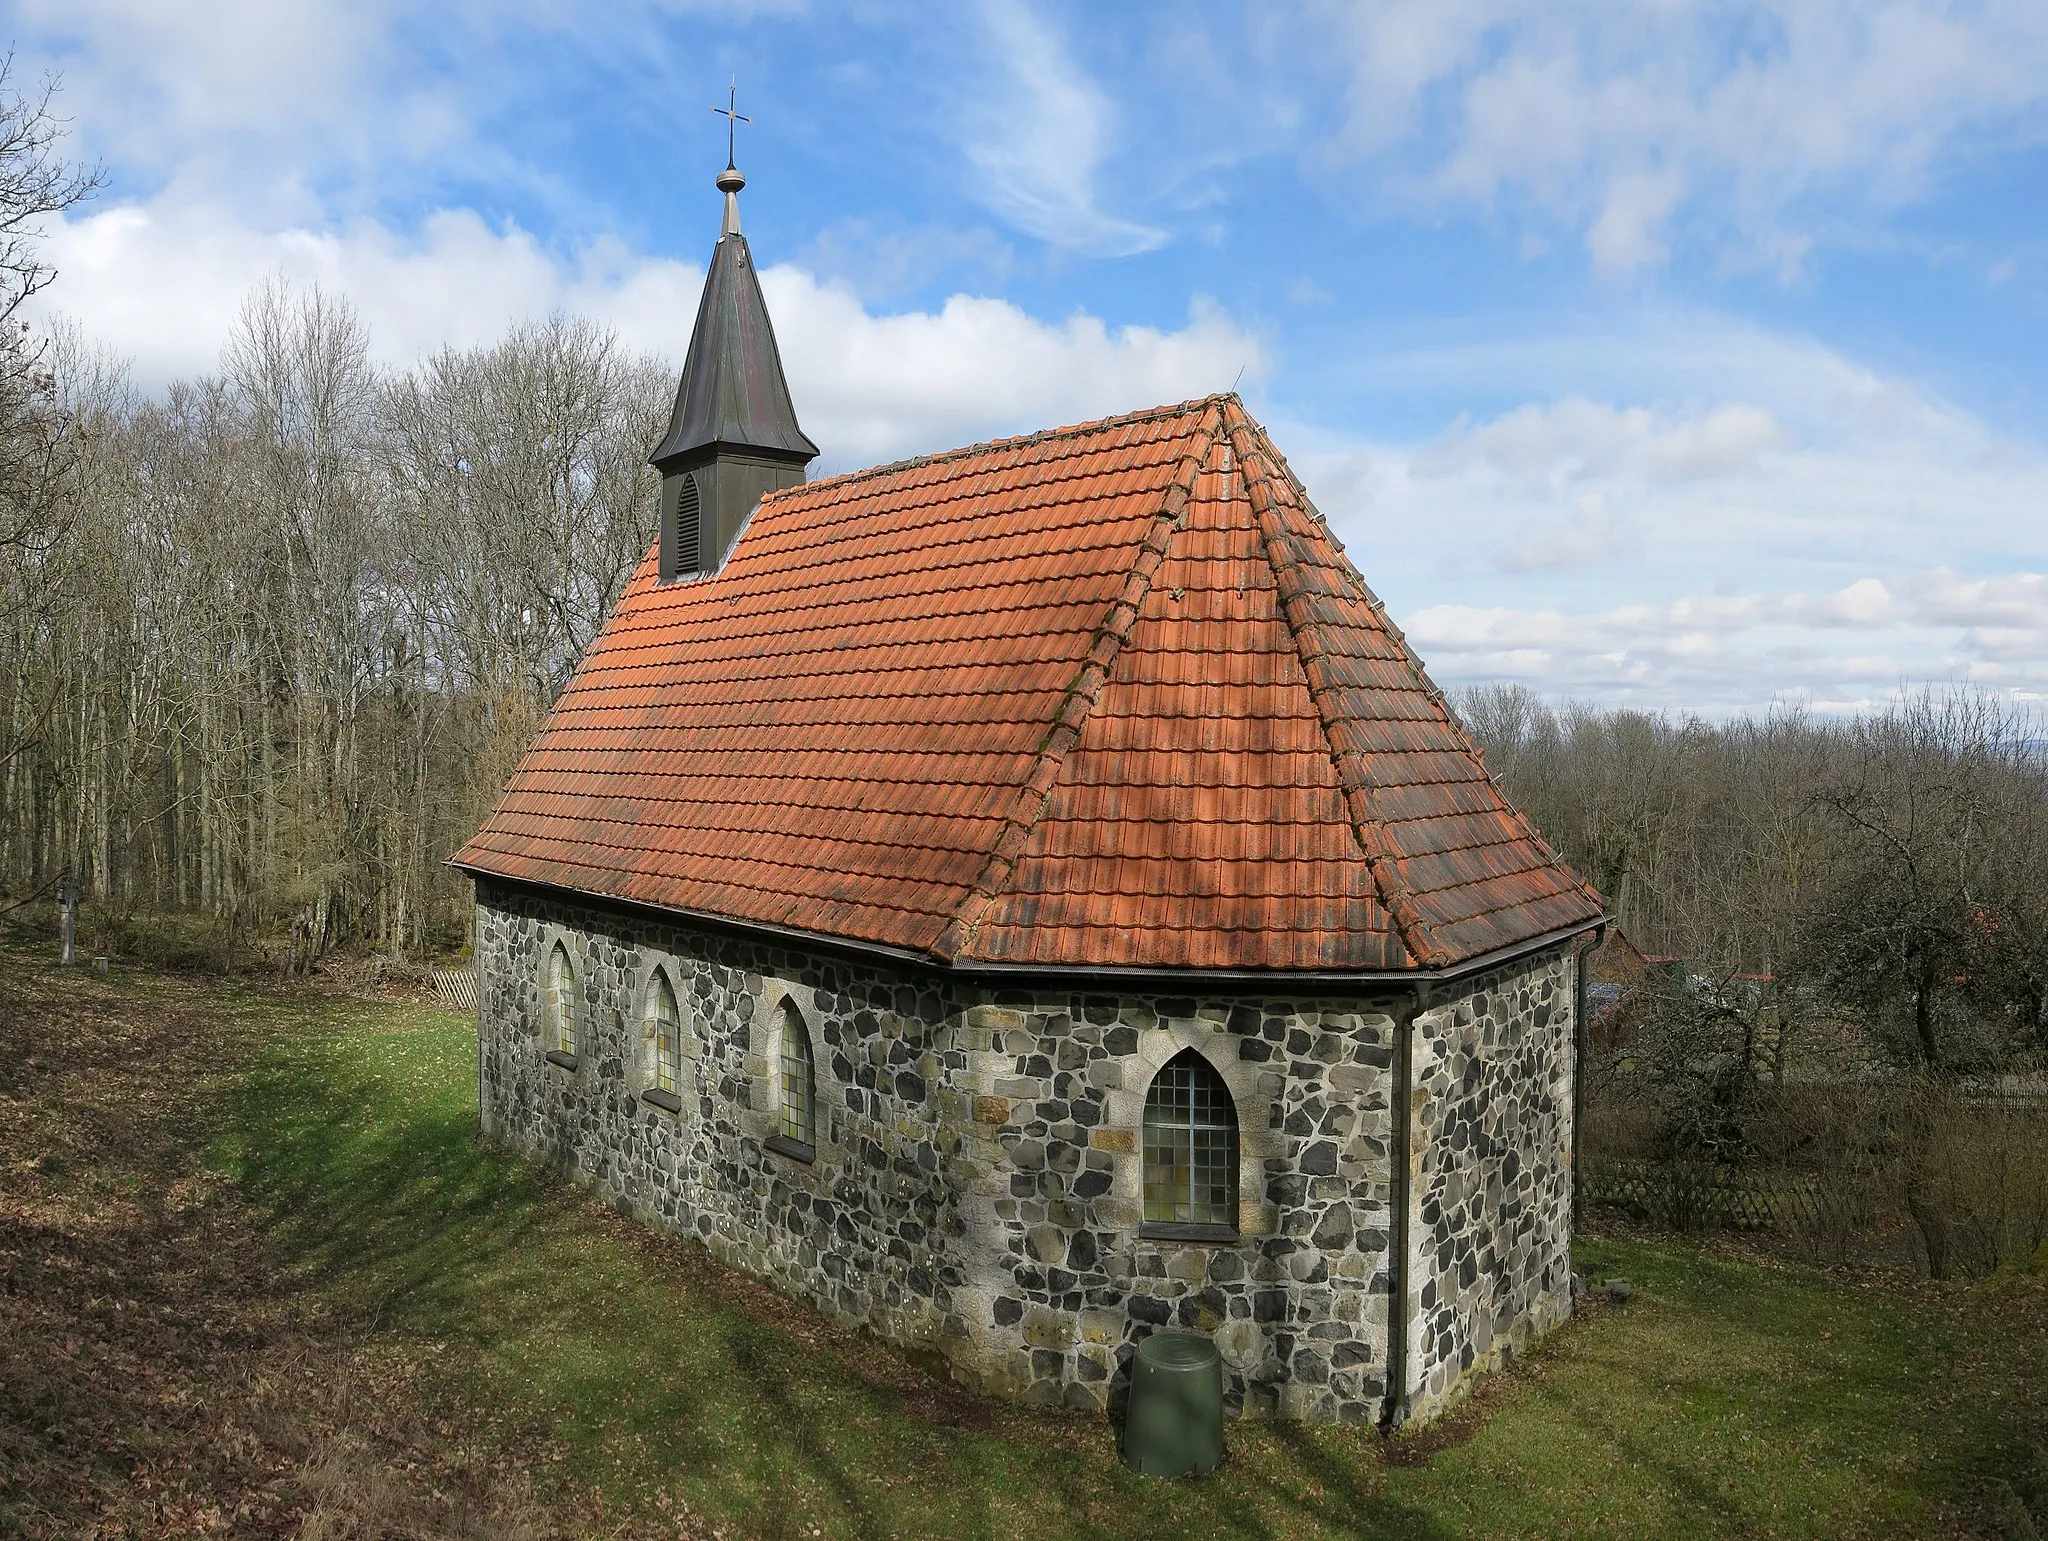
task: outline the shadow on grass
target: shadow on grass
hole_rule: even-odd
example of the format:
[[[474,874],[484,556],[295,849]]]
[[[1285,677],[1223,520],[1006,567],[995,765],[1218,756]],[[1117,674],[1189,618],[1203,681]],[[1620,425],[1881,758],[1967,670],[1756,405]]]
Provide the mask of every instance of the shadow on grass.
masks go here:
[[[906,1361],[725,1269],[696,1246],[650,1235],[571,1187],[477,1141],[471,1070],[474,1039],[458,1018],[433,1016],[411,1032],[354,1035],[338,1020],[283,1031],[243,1082],[216,1157],[275,1218],[271,1239],[293,1272],[364,1332],[458,1348],[438,1360],[450,1395],[566,1445],[570,1479],[632,1509],[671,1494],[700,1514],[764,1536],[807,1534],[807,1525],[861,1537],[1055,1535],[1111,1538],[1130,1534],[1432,1538],[1451,1533],[1425,1512],[1390,1499],[1369,1433],[1240,1426],[1231,1436],[1238,1458],[1201,1484],[1143,1479],[1117,1465],[1103,1420],[996,1407],[969,1421],[942,1415],[961,1392],[918,1385],[930,1377]]]

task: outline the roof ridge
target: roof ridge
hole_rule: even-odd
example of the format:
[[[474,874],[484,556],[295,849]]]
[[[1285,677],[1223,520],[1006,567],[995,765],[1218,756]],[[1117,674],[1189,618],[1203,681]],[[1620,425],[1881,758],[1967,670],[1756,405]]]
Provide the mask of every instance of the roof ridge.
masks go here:
[[[970,945],[995,899],[1005,890],[1049,800],[1050,792],[1106,684],[1117,657],[1139,620],[1153,580],[1185,518],[1185,510],[1203,466],[1217,439],[1223,416],[1224,397],[1211,397],[1198,404],[1208,407],[1142,542],[1122,588],[1098,624],[1093,643],[1066,691],[1013,807],[974,886],[930,952],[949,963]]]
[[[1285,532],[1280,523],[1282,504],[1271,485],[1276,479],[1270,462],[1261,463],[1263,434],[1243,411],[1230,415],[1226,430],[1280,596],[1281,611],[1302,667],[1337,772],[1349,818],[1375,885],[1409,955],[1428,968],[1451,960],[1421,914],[1373,804],[1374,787],[1362,752],[1340,743],[1341,717],[1322,663],[1320,641],[1312,647],[1314,619],[1307,613],[1308,597],[1296,564],[1285,559],[1277,548]]]
[[[1039,430],[1029,434],[993,439],[815,479],[770,494],[763,500],[796,498],[820,489],[834,487],[999,450],[1012,449],[1181,415],[1239,400],[1233,391],[1157,406],[1080,423]]]
[[[1425,696],[1438,711],[1452,735],[1470,754],[1499,793],[1499,782],[1486,765],[1484,754],[1455,712],[1448,707],[1446,694],[1436,685],[1402,630],[1387,613],[1384,603],[1355,569],[1350,574],[1364,595],[1364,601],[1425,687]],[[1511,799],[1502,794],[1499,801],[1550,865],[1562,872],[1590,901],[1604,911],[1605,901],[1591,883],[1564,859]],[[1272,441],[1262,425],[1244,414],[1261,444],[1263,452],[1277,466],[1299,504],[1340,554],[1345,551],[1341,541],[1335,536],[1284,455]]]

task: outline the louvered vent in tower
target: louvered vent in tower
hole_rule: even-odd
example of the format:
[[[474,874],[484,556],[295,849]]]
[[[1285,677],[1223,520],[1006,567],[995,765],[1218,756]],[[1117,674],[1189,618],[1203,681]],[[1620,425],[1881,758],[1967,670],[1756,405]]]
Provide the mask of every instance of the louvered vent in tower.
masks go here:
[[[677,494],[675,556],[674,570],[679,576],[699,570],[701,523],[700,495],[694,475],[685,474],[681,479]]]

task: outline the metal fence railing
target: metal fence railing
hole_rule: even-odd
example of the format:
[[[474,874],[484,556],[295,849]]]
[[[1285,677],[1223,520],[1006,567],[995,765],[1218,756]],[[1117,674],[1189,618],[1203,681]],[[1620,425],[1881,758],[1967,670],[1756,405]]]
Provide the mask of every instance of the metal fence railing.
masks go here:
[[[1622,1207],[1639,1220],[1680,1229],[1788,1229],[1819,1222],[1824,1201],[1814,1176],[1796,1171],[1737,1168],[1705,1163],[1589,1158],[1582,1171],[1582,1193],[1588,1202]]]

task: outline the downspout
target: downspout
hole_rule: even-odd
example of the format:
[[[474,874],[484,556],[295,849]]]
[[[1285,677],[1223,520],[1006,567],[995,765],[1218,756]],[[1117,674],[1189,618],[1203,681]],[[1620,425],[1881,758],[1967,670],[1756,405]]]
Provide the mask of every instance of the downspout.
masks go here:
[[[1575,1241],[1578,1234],[1583,1201],[1582,1190],[1581,1132],[1583,1127],[1585,1098],[1583,1068],[1587,1055],[1588,978],[1587,961],[1592,951],[1600,945],[1606,928],[1603,924],[1592,932],[1588,941],[1573,947],[1574,987],[1572,1072],[1572,1124],[1570,1144],[1572,1175],[1570,1222],[1570,1240]]]
[[[1428,1005],[1428,986],[1417,987],[1414,1006],[1396,1019],[1390,1172],[1390,1204],[1393,1222],[1390,1249],[1386,1388],[1380,1424],[1383,1433],[1394,1433],[1406,1422],[1411,1409],[1407,1344],[1410,1258],[1410,1219],[1413,1179],[1413,1031],[1415,1021]]]
[[[484,1029],[485,991],[478,941],[481,930],[480,922],[482,906],[479,900],[472,905],[472,969],[476,975],[478,1126],[477,1139],[480,1145],[487,1139],[484,1102],[485,1084],[485,1052]]]

